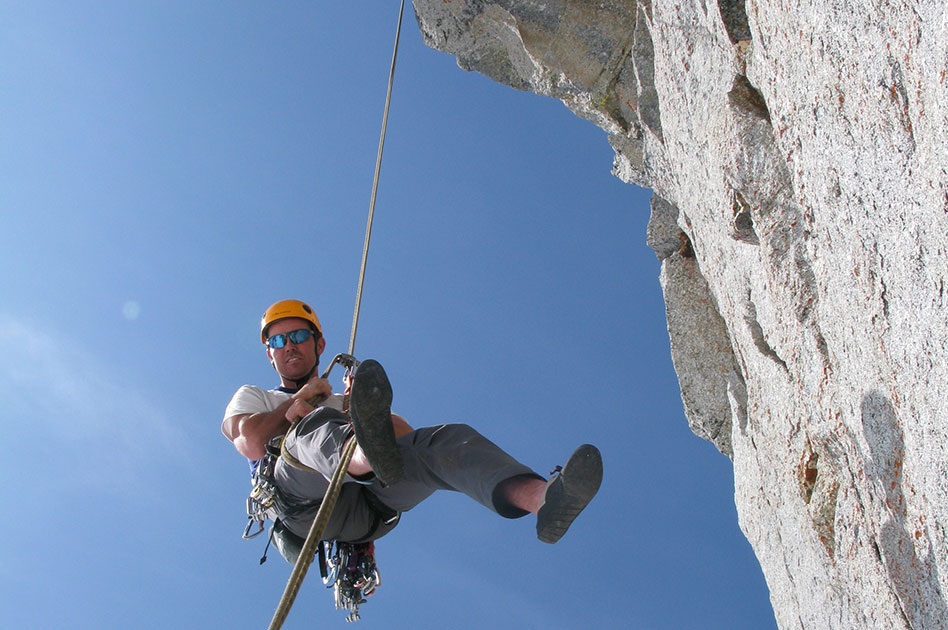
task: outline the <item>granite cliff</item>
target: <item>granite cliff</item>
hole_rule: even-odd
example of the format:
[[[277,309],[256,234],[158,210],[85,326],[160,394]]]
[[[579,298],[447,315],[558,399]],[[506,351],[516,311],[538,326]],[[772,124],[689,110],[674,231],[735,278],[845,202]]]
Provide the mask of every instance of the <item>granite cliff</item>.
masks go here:
[[[948,387],[946,293],[948,263],[948,11],[943,0],[718,1],[413,0],[416,16],[427,45],[457,56],[459,65],[516,88],[561,99],[572,111],[604,129],[615,152],[614,172],[620,179],[654,190],[647,239],[659,258],[673,358],[690,427],[733,461],[739,523],[760,560],[780,628],[948,628]]]

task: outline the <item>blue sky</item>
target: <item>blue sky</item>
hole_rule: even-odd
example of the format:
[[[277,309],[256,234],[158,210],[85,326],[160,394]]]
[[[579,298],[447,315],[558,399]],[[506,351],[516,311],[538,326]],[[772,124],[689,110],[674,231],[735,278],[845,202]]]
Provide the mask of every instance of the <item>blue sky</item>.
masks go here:
[[[315,305],[328,335],[327,356],[346,351],[398,4],[394,2],[0,3],[0,290],[0,439],[7,447],[0,532],[0,618],[6,628],[265,628],[291,571],[275,552],[259,567],[264,542],[240,540],[248,482],[245,462],[219,432],[221,412],[241,383],[277,384],[256,336],[260,313],[277,298],[300,297]],[[601,447],[606,475],[599,495],[558,545],[536,542],[533,520],[504,521],[462,496],[442,492],[415,509],[377,546],[383,584],[361,611],[365,628],[775,628],[762,572],[737,524],[730,462],[688,430],[670,357],[655,255],[644,245],[650,192],[624,184],[610,174],[612,153],[603,131],[571,114],[560,102],[513,90],[457,68],[454,58],[426,47],[407,8],[355,354],[383,362],[395,387],[394,408],[416,426],[466,421],[544,475],[585,441]],[[305,582],[285,628],[344,624],[315,572]]]

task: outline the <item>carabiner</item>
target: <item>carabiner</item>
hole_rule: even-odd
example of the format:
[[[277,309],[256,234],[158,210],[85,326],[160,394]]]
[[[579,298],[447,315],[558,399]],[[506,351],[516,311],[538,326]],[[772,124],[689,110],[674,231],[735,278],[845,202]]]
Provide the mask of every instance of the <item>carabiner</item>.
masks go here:
[[[264,525],[263,521],[257,521],[250,517],[243,533],[243,539],[249,540],[254,538],[258,536],[265,531]],[[253,533],[249,533],[255,522],[259,525],[259,530]]]

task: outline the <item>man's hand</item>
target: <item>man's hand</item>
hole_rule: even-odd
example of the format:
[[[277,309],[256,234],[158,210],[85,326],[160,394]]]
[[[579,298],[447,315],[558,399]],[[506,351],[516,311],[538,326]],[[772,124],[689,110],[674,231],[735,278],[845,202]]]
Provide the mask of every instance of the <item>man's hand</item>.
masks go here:
[[[316,377],[313,377],[296,393],[291,397],[292,401],[289,407],[286,411],[285,417],[291,424],[295,423],[298,419],[304,417],[314,410],[316,405],[326,399],[332,392],[332,387],[328,380]]]

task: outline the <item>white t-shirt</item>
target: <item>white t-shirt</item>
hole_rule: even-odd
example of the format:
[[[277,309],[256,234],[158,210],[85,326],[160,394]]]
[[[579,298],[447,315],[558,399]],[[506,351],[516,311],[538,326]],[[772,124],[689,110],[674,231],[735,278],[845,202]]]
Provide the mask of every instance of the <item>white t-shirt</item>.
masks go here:
[[[221,429],[224,433],[224,422],[231,416],[273,411],[293,395],[277,389],[273,390],[264,390],[258,387],[250,385],[243,385],[238,389],[225,409],[224,418]],[[343,411],[343,394],[332,394],[319,405],[333,408],[339,411]],[[258,460],[248,460],[252,476],[254,473]]]
[[[227,406],[224,415],[225,420],[231,416],[273,411],[292,396],[291,394],[277,389],[267,390],[251,385],[243,385],[236,392]],[[339,411],[343,411],[343,396],[339,394],[332,394],[319,405],[333,408]]]

